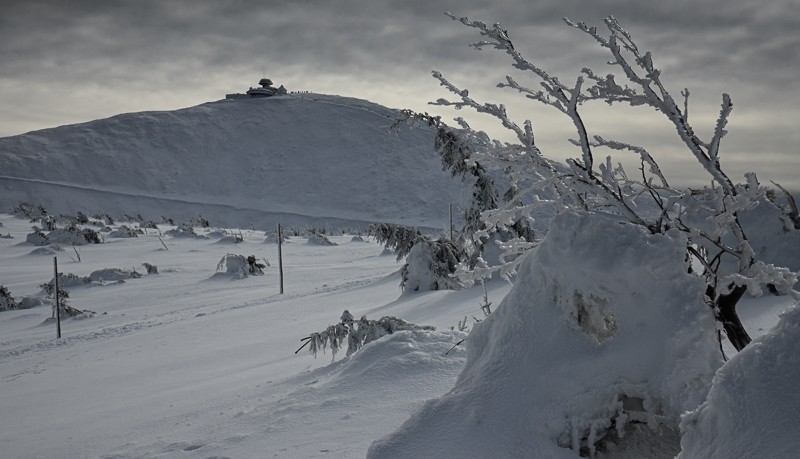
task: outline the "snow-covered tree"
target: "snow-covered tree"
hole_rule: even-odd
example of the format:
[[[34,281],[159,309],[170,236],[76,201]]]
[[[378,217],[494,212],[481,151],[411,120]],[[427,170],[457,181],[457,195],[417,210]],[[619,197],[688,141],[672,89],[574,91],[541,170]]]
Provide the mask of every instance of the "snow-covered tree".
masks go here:
[[[513,67],[529,74],[539,81],[539,89],[530,89],[508,75],[498,86],[511,89],[562,114],[575,129],[576,138],[569,140],[580,149],[580,156],[563,164],[551,159],[536,145],[532,123],[528,119],[520,125],[511,119],[503,105],[479,102],[470,97],[468,90],[457,87],[436,70],[432,75],[455,96],[455,100],[438,99],[433,105],[472,109],[495,118],[517,138],[512,144],[489,140],[460,119],[459,143],[471,144],[477,156],[494,160],[480,162],[485,167],[501,167],[511,184],[509,199],[497,208],[482,211],[481,216],[485,229],[476,231],[476,237],[488,237],[490,231],[517,221],[520,215],[529,218],[534,209],[546,205],[583,212],[615,215],[654,234],[678,231],[687,236],[685,259],[663,261],[703,266],[696,274],[705,280],[707,301],[734,347],[741,349],[751,341],[736,312],[736,304],[745,291],[757,293],[768,284],[780,293],[792,293],[798,274],[761,261],[750,244],[738,215],[770,201],[764,199],[767,190],[759,184],[754,174],[748,174],[746,184],[736,186],[720,165],[720,150],[733,104],[729,95],[723,94],[719,116],[708,140],[701,140],[688,120],[689,91],[685,89],[677,100],[667,89],[650,53],[640,50],[629,33],[611,16],[604,20],[608,35],[602,35],[597,28],[565,19],[566,24],[586,34],[610,54],[609,64],[619,69],[622,75],[601,75],[586,67],[572,84],[566,84],[523,56],[512,42],[507,31],[498,24],[491,25],[448,14],[452,19],[477,30],[484,39],[472,45],[478,49],[491,47],[510,55]],[[662,114],[673,127],[695,163],[708,175],[712,185],[701,190],[682,190],[671,186],[654,157],[645,148],[591,134],[581,115],[581,105],[594,101],[650,107]],[[636,155],[641,165],[638,176],[629,175],[620,164],[614,164],[610,155],[598,161],[597,152],[602,149]],[[514,260],[532,246],[529,242],[517,238],[504,247]],[[511,267],[479,265],[477,271],[484,275],[503,269],[513,273],[513,261]]]
[[[0,285],[0,311],[10,310],[13,309],[17,309],[18,307],[16,300],[12,297],[8,289],[4,286]]]
[[[370,226],[369,234],[375,237],[376,241],[395,252],[398,261],[406,257],[406,262],[401,270],[401,289],[411,291],[422,291],[446,289],[455,289],[459,287],[459,282],[453,276],[459,264],[465,260],[465,252],[458,244],[444,238],[435,240],[423,234],[416,228],[383,223]]]

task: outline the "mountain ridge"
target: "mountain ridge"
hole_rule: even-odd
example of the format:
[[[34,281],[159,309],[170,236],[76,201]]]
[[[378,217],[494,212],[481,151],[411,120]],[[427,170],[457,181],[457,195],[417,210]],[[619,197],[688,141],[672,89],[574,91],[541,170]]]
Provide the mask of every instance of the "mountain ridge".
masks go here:
[[[291,224],[363,222],[387,222],[441,228],[446,220],[448,203],[459,204],[461,185],[444,172],[433,149],[433,129],[426,127],[411,129],[405,126],[393,133],[388,130],[396,118],[397,111],[364,100],[309,93],[264,98],[216,101],[172,111],[156,111],[121,114],[105,119],[35,131],[17,136],[0,138],[0,205],[7,210],[22,201],[42,204],[53,212],[105,212],[112,215],[141,214],[149,219],[164,216],[177,219],[201,216],[230,225],[272,225],[292,214]]]

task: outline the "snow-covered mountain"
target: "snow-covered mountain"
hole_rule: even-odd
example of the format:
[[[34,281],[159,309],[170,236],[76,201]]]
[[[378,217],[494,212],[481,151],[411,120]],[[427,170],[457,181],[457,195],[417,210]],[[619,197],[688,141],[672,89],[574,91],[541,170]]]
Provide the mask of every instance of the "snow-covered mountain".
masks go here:
[[[441,170],[438,156],[432,151],[433,131],[425,127],[389,132],[397,112],[363,100],[306,93],[267,98],[216,101],[176,111],[131,113],[86,123],[53,128],[0,139],[0,209],[7,211],[20,201],[43,204],[52,212],[103,212],[119,216],[126,213],[159,220],[162,215],[178,220],[202,215],[216,224],[232,226],[269,225],[279,222],[296,225],[360,221],[389,222],[440,228],[446,222],[448,203],[458,203],[460,185]]]

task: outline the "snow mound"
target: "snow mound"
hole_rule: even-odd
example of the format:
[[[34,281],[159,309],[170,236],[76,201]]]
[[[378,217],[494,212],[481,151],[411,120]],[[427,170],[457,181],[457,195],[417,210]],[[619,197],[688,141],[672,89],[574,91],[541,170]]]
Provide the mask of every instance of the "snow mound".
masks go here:
[[[722,364],[711,310],[703,303],[703,281],[688,274],[684,264],[685,242],[683,234],[651,235],[639,227],[595,215],[564,213],[554,217],[547,236],[522,264],[514,287],[494,313],[476,326],[467,339],[468,361],[453,390],[439,399],[430,402],[393,434],[372,444],[368,456],[374,458],[413,457],[525,457],[572,458],[603,450],[603,436],[623,437],[631,422],[645,423],[653,429],[677,430],[682,412],[696,408],[705,400],[713,375]]]
[[[445,355],[457,342],[464,338],[464,333],[451,331],[442,332],[433,330],[405,330],[386,335],[361,347],[356,353],[321,370],[317,378],[307,386],[313,385],[317,390],[327,389],[339,394],[357,395],[363,392],[388,396],[392,390],[423,390],[430,382],[431,374],[449,369],[445,372],[457,371],[462,364],[466,354],[460,346]]]
[[[339,244],[337,244],[329,239],[328,237],[322,234],[317,233],[312,235],[308,237],[307,244],[317,246],[335,246]]]
[[[800,391],[796,390],[800,378],[800,307],[796,305],[782,314],[778,325],[770,332],[756,339],[741,352],[737,354],[718,371],[706,402],[696,410],[684,416],[681,427],[683,433],[681,458],[720,457],[759,458],[796,458],[800,447],[800,427],[797,408],[800,404]]]

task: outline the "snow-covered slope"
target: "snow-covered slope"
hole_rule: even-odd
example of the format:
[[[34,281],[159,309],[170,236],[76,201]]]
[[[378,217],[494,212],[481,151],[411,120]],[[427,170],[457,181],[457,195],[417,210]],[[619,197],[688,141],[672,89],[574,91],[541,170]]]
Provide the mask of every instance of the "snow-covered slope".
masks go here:
[[[448,203],[458,203],[459,185],[441,170],[438,157],[432,150],[433,132],[428,128],[402,129],[397,134],[389,131],[396,111],[363,100],[313,94],[296,94],[270,98],[218,101],[176,111],[132,113],[92,122],[54,128],[0,139],[0,209],[7,211],[20,201],[44,204],[51,212],[73,213],[77,211],[140,214],[147,218],[171,217],[177,220],[203,215],[215,224],[234,226],[269,225],[279,222],[300,225],[347,220],[391,222],[440,228],[446,222]]]

